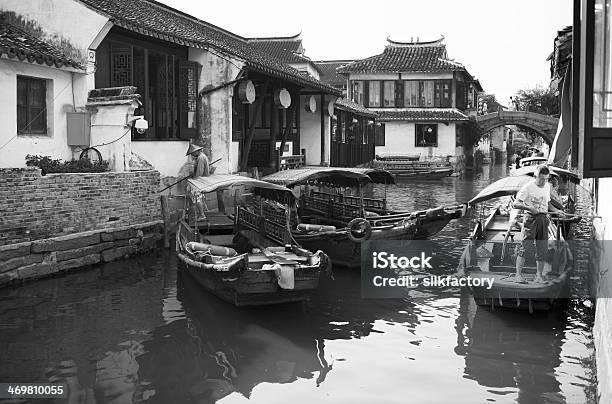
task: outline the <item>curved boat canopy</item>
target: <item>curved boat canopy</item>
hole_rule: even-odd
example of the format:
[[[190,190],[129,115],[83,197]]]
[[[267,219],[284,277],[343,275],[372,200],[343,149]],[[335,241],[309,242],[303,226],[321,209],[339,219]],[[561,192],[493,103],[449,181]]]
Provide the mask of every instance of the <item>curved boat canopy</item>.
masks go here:
[[[540,156],[529,156],[531,157],[526,157],[521,159],[519,162],[520,166],[527,165],[542,164],[547,163],[548,159],[546,157]]]
[[[216,174],[211,176],[191,178],[187,180],[186,188],[188,193],[193,196],[203,194],[214,192],[218,190],[228,189],[234,186],[243,185],[258,189],[262,189],[276,192],[280,195],[295,197],[292,191],[284,186],[263,181],[248,177],[231,174]]]
[[[353,186],[370,182],[391,184],[395,182],[393,174],[385,170],[370,168],[351,168],[329,167],[308,167],[285,170],[274,173],[263,178],[263,180],[274,184],[280,184],[289,187],[306,183],[310,181],[319,181],[328,183],[339,186]]]
[[[474,205],[481,202],[492,199],[504,196],[514,195],[526,184],[531,181],[534,181],[534,178],[527,175],[522,175],[518,176],[511,176],[503,178],[491,184],[478,193],[475,197],[468,202],[469,205]]]
[[[552,174],[558,176],[565,176],[571,181],[575,183],[579,183],[581,179],[579,175],[569,170],[553,166],[548,166]],[[525,166],[514,170],[511,174],[512,176],[527,175],[534,176],[537,166]]]

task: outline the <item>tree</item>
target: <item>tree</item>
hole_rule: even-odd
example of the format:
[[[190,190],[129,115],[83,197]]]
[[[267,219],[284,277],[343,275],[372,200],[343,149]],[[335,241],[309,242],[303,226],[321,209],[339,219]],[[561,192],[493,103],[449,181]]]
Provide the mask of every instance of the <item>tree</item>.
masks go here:
[[[517,110],[534,112],[546,115],[551,115],[555,116],[559,115],[559,105],[557,97],[551,89],[537,86],[536,88],[520,90],[515,94],[514,100]]]

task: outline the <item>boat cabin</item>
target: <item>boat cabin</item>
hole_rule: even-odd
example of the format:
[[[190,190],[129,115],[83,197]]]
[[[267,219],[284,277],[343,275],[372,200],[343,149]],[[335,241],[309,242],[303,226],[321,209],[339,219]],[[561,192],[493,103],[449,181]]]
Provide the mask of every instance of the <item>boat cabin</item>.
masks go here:
[[[256,243],[264,246],[283,245],[291,241],[287,229],[285,212],[289,212],[295,204],[295,197],[289,188],[248,177],[230,174],[220,174],[206,177],[200,177],[187,180],[184,217],[179,223],[179,231],[183,233],[185,240],[205,242],[220,245],[233,245],[235,233],[241,229],[248,229],[256,231],[249,235],[256,239]]]

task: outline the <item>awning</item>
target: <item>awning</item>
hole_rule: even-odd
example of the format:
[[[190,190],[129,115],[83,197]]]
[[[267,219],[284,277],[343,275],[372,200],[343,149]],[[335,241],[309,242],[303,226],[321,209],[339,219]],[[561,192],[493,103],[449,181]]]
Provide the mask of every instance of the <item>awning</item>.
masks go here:
[[[329,168],[309,167],[295,169],[285,170],[274,173],[263,178],[263,180],[276,184],[281,184],[290,187],[316,180],[333,184],[340,186],[354,186],[360,184],[372,182],[377,183],[394,183],[394,178],[392,174],[386,170],[366,168],[345,168],[331,167]]]
[[[552,166],[548,166],[552,174],[558,176],[564,176],[574,183],[580,183],[581,179],[579,175],[575,173],[565,169]],[[538,166],[525,166],[519,168],[512,171],[511,175],[515,176],[526,175],[533,176],[535,175],[535,171]]]
[[[191,194],[197,194],[210,193],[219,190],[228,189],[235,186],[244,185],[255,188],[266,189],[276,191],[282,194],[288,194],[294,196],[291,190],[281,185],[275,184],[268,182],[258,180],[248,177],[230,174],[216,174],[211,176],[203,177],[191,178],[187,180],[187,191]]]
[[[522,175],[518,176],[511,176],[503,178],[491,184],[477,194],[478,195],[469,201],[469,205],[474,205],[481,202],[500,197],[512,195],[516,194],[523,186],[531,181],[534,181],[534,178],[527,175]]]

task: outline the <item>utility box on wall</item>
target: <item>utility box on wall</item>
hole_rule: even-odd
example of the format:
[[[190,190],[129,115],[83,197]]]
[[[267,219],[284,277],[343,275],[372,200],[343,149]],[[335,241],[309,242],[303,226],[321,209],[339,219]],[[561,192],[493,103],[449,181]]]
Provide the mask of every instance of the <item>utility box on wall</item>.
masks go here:
[[[91,117],[89,112],[67,112],[67,142],[69,146],[90,146],[91,122]]]

